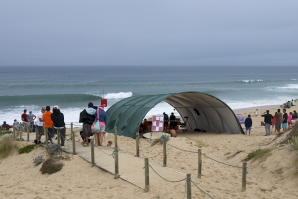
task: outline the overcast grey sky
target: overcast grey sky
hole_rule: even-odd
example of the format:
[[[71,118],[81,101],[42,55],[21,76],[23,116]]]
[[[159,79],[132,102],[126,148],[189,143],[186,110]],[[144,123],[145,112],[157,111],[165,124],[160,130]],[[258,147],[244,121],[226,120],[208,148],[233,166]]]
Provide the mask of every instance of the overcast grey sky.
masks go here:
[[[228,0],[224,1],[218,0],[115,0],[58,0],[45,1],[41,0],[0,0],[0,66],[15,65],[144,65],[165,65],[232,66],[236,65],[243,66],[298,66],[298,0]]]

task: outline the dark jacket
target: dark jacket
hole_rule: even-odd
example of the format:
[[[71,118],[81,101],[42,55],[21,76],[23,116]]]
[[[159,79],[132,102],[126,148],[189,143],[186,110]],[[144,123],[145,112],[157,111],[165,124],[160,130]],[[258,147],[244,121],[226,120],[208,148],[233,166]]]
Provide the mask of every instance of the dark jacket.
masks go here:
[[[251,127],[252,125],[252,119],[249,117],[245,119],[245,127]]]
[[[56,111],[55,109],[51,115],[51,118],[53,122],[53,126],[56,127],[64,127],[65,125],[64,121],[64,117],[63,112],[62,114],[58,108]]]
[[[268,114],[261,115],[263,118],[264,116],[264,122],[268,124],[272,125],[272,120],[273,116],[272,115],[268,113]]]
[[[86,124],[90,124],[90,125],[94,123],[95,118],[94,113],[95,115],[96,110],[95,110],[92,108],[88,108],[88,113],[85,108],[80,114],[79,122],[82,123]],[[91,110],[93,109],[93,111]]]

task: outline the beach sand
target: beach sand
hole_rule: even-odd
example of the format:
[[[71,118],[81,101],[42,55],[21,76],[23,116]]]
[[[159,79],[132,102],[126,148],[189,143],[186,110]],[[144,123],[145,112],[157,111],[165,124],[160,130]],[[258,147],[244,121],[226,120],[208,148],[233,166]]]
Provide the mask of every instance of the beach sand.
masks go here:
[[[287,145],[274,145],[284,138],[289,131],[276,139],[276,135],[265,136],[265,126],[260,126],[263,119],[260,115],[268,109],[273,115],[279,107],[273,106],[257,107],[259,111],[259,117],[253,114],[255,108],[235,110],[235,113],[243,116],[252,115],[253,125],[250,136],[241,134],[227,134],[178,132],[177,138],[171,138],[167,143],[183,150],[167,146],[167,167],[174,169],[184,174],[191,173],[193,182],[211,196],[215,198],[292,198],[298,198],[297,185],[297,165],[295,165],[296,151],[290,151]],[[38,147],[29,153],[20,155],[15,153],[5,159],[0,160],[0,198],[121,198],[125,199],[132,198],[186,198],[185,191],[185,181],[178,183],[165,181],[162,187],[151,185],[149,193],[144,193],[143,189],[121,179],[114,179],[113,175],[96,167],[91,167],[90,163],[75,155],[69,155],[70,160],[63,160],[64,167],[58,172],[50,175],[39,172],[41,165],[33,166],[33,159],[40,155],[45,155],[45,148]],[[140,157],[147,157],[151,161],[162,165],[163,160],[162,145],[158,144],[152,146],[148,139],[140,139]],[[242,169],[236,167],[242,167],[242,160],[253,150],[271,148],[271,155],[254,161],[247,161],[248,169],[246,191],[242,192]],[[118,136],[118,144],[120,149],[128,153],[135,154],[135,140],[127,137]],[[202,175],[201,179],[197,178],[198,159],[196,154],[187,151],[197,151],[200,147],[203,154]],[[196,186],[192,185],[192,198],[210,198],[200,190]],[[109,134],[105,142],[114,140],[113,135]],[[297,110],[296,106],[289,108],[286,112]],[[152,171],[149,175],[156,175]]]

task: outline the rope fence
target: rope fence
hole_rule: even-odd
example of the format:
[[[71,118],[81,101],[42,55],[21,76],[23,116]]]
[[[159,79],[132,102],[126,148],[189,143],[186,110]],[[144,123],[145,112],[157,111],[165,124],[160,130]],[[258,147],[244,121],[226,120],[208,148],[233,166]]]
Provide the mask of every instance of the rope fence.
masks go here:
[[[166,145],[185,152],[192,153],[198,153],[198,178],[201,178],[202,162],[201,156],[203,156],[218,163],[228,166],[236,168],[242,168],[242,191],[246,191],[246,174],[248,174],[247,162],[244,162],[242,167],[228,164],[217,160],[208,156],[200,151],[202,150],[198,148],[198,151],[185,150],[167,143],[167,140],[163,140],[163,167],[166,167],[166,157],[167,159],[166,150]],[[187,174],[186,178],[178,180],[171,180],[167,179],[161,175],[153,168],[151,164],[149,164],[148,158],[145,158],[145,187],[144,191],[147,192],[149,191],[149,168],[151,168],[155,174],[167,182],[176,183],[186,180],[184,197],[187,196],[187,199],[191,199],[191,184],[198,188],[201,192],[210,198],[214,198],[198,186],[195,182],[191,180],[191,174]],[[60,141],[62,138],[66,142],[67,146],[65,149],[69,150],[70,148],[68,141],[73,140],[73,154],[75,154],[75,137],[79,137],[76,134],[82,129],[73,129],[74,126],[71,122],[71,131],[70,138],[66,139],[67,136],[62,135],[59,131],[63,129],[56,129],[57,131],[58,144],[57,145],[59,150],[62,151]],[[108,153],[100,148],[96,148],[105,154],[113,157],[115,162],[115,179],[119,177],[119,162],[118,160],[119,156],[118,151],[119,153],[117,138],[117,128],[115,125],[114,130],[114,142],[115,146],[112,153]],[[136,157],[139,157],[139,153],[140,147],[144,158],[144,151],[140,143],[139,135],[137,132],[136,143]],[[48,141],[48,135],[52,138],[54,137],[54,133],[45,128],[46,139],[45,143],[46,145],[45,150],[47,151],[49,150]],[[94,148],[94,141],[95,140],[91,139],[91,165],[93,166],[95,165]],[[15,139],[18,135],[18,130],[16,136],[14,127],[13,135]],[[27,140],[29,140],[29,128],[27,128]],[[20,136],[19,140],[22,140],[22,133],[20,130]],[[149,141],[145,139],[146,142],[153,143]],[[78,125],[81,127],[83,125]],[[77,141],[80,142],[80,139]]]

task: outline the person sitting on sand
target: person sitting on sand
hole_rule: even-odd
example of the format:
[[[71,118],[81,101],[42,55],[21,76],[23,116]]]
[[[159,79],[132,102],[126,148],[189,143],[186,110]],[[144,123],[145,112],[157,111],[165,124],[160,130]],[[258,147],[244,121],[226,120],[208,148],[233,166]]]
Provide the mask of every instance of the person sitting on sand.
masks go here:
[[[3,125],[1,126],[2,130],[9,130],[9,129],[13,127],[7,124],[6,125],[6,121],[3,121]]]
[[[296,110],[294,110],[292,116],[292,120],[296,120],[298,118],[298,114],[297,114]]]
[[[247,118],[245,120],[246,134],[250,135],[252,125],[252,121],[250,113]]]

